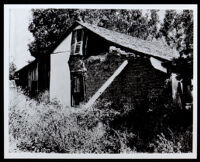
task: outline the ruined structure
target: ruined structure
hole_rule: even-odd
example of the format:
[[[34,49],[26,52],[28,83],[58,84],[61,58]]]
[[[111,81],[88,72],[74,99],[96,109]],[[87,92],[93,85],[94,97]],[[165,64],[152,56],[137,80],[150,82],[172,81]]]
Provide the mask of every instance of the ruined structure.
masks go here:
[[[90,106],[99,98],[105,98],[104,97],[113,102],[121,102],[125,100],[130,104],[143,102],[148,95],[162,95],[162,93],[166,79],[171,77],[172,71],[164,65],[172,61],[173,57],[178,57],[178,53],[162,42],[157,40],[153,41],[146,41],[90,24],[80,22],[76,22],[70,27],[66,33],[60,40],[53,49],[50,49],[48,54],[44,57],[37,58],[30,64],[20,70],[16,73],[19,78],[18,84],[32,92],[37,94],[39,91],[48,90],[51,99],[57,98],[63,105],[77,107],[83,104],[86,106]]]

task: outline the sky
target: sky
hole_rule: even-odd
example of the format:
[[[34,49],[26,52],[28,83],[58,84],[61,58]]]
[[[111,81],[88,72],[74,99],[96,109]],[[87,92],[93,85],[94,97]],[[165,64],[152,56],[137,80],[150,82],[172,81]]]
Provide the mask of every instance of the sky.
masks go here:
[[[34,60],[34,57],[32,57],[28,49],[28,43],[29,43],[34,40],[33,36],[32,35],[28,30],[28,26],[31,21],[31,10],[29,9],[10,9],[10,29],[9,34],[10,32],[9,40],[10,40],[9,44],[10,48],[10,52],[9,50],[10,55],[9,59],[15,63],[17,67],[17,70],[29,63],[26,61],[30,61]]]
[[[32,19],[31,9],[20,9],[16,8],[18,9],[10,9],[10,28],[9,30],[10,34],[9,38],[10,42],[9,43],[10,49],[9,53],[10,53],[9,59],[10,58],[9,62],[13,61],[16,64],[17,68],[17,70],[28,64],[28,61],[30,61],[34,60],[34,57],[32,57],[28,49],[28,44],[35,39],[33,37],[32,35],[33,34],[28,31],[28,27]],[[160,10],[159,13],[158,12],[161,22],[164,17],[164,10]]]

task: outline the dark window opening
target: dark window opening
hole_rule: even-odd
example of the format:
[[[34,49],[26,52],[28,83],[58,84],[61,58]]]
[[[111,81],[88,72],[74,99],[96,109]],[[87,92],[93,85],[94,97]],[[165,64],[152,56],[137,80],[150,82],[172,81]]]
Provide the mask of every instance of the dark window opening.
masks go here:
[[[89,56],[94,55],[98,55],[109,51],[109,47],[112,46],[112,42],[111,44],[110,42],[105,40],[105,39],[101,37],[96,34],[93,33],[89,31],[89,33],[87,30],[87,37],[86,46],[87,44],[86,54]]]
[[[83,30],[76,30],[77,34],[77,42],[82,41],[82,36]]]

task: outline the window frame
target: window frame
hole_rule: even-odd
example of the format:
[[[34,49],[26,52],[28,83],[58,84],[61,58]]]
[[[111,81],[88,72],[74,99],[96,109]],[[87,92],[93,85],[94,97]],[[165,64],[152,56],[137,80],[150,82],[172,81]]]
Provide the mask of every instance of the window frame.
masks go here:
[[[71,55],[83,55],[83,44],[84,34],[84,30],[82,29],[77,29],[73,31],[72,34],[71,49]],[[78,39],[77,34],[78,36],[78,32],[81,32],[81,39],[80,41],[76,40]],[[79,46],[79,50],[80,51],[76,52],[78,46]]]

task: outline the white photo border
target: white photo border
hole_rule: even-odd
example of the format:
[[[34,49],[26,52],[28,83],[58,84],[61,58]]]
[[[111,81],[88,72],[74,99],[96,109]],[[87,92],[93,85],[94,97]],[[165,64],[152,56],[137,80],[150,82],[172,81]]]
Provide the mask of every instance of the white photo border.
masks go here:
[[[163,5],[157,5],[153,4],[143,5],[137,5],[107,4],[98,5],[90,4],[61,4],[57,5],[53,4],[26,5],[13,5],[6,4],[4,7],[4,159],[20,159],[24,158],[29,159],[91,159],[89,158],[96,159],[196,159],[197,157],[197,87],[198,89],[197,82],[197,4],[177,4],[169,5],[171,4]],[[185,9],[193,10],[194,20],[193,39],[194,45],[193,60],[194,58],[193,71],[194,80],[193,95],[194,96],[193,103],[193,144],[192,153],[145,153],[123,154],[81,154],[45,153],[9,153],[9,149],[8,147],[9,141],[8,122],[9,90],[9,33],[9,13],[10,9],[31,9],[33,8],[56,8],[61,9],[68,8],[72,8],[103,9],[157,9],[161,10],[172,9],[176,10]]]

